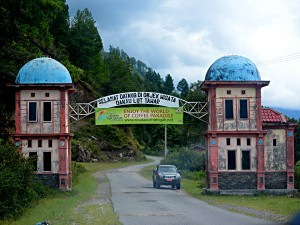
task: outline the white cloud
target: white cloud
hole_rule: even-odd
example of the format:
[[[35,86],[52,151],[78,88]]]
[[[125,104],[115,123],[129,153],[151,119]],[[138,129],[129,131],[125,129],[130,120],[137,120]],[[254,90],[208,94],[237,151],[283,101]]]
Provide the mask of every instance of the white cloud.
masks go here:
[[[109,45],[121,48],[131,56],[143,61],[164,77],[170,73],[176,82],[183,78],[187,79],[189,83],[204,79],[206,71],[212,63],[220,57],[233,54],[245,56],[255,63],[261,61],[300,52],[300,20],[298,11],[300,4],[299,0],[263,0],[259,1],[253,0],[228,0],[224,1],[218,0],[207,1],[203,0],[164,0],[148,1],[130,0],[124,4],[117,0],[86,0],[75,4],[81,4],[81,8],[86,7],[90,9],[99,27],[100,34],[107,50]],[[300,59],[283,63],[271,64],[263,66],[257,65],[263,80],[270,80],[271,84],[263,89],[263,105],[276,106],[295,109],[300,107],[300,91],[298,87],[300,83]],[[74,1],[68,0],[68,4],[72,5]]]

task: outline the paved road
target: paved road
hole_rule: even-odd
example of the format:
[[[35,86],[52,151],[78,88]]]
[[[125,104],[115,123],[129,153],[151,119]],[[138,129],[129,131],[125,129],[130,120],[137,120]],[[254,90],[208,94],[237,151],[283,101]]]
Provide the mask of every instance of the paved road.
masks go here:
[[[209,205],[205,202],[189,197],[181,190],[173,190],[166,186],[159,189],[154,189],[152,186],[152,182],[140,176],[137,172],[142,168],[150,165],[149,163],[144,165],[138,165],[110,171],[106,174],[110,180],[111,192],[112,194],[111,199],[115,211],[119,216],[120,222],[126,225],[274,225],[274,223],[232,212]],[[151,164],[158,164],[158,161],[157,161]]]

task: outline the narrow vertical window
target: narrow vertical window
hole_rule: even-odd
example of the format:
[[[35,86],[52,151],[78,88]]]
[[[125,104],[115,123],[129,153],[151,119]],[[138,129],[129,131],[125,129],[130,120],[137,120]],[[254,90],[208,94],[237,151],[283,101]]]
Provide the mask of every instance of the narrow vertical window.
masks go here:
[[[273,139],[273,146],[277,146],[277,139]]]
[[[37,102],[29,102],[28,107],[28,121],[31,122],[37,122]]]
[[[28,145],[28,148],[32,148],[32,140],[28,140],[28,144],[27,142]]]
[[[41,148],[42,146],[42,140],[38,140],[38,147]]]
[[[48,140],[48,147],[51,148],[52,148],[52,140]]]
[[[234,150],[228,150],[228,156],[227,154],[228,158],[227,156],[228,161],[227,164],[228,162],[227,168],[228,166],[228,170],[235,170],[236,168],[236,151]]]
[[[228,119],[233,119],[233,100],[225,100],[225,118]]]
[[[37,152],[29,152],[29,158],[30,158],[32,163],[33,171],[37,171]]]
[[[226,138],[227,147],[228,146],[230,145],[230,138]]]
[[[247,146],[250,146],[251,144],[251,139],[249,138],[247,138]]]
[[[248,117],[248,101],[245,99],[240,99],[240,106],[239,110],[240,114],[240,119],[247,119]]]
[[[239,138],[237,138],[237,145],[240,146],[241,144],[241,139]]]
[[[52,106],[51,102],[43,102],[43,121],[46,122],[51,122],[52,120],[52,109],[51,104]]]
[[[250,152],[251,151],[246,150],[242,151],[242,170],[250,170]]]
[[[51,152],[44,152],[43,155],[43,165],[44,171],[50,171],[52,170],[51,165]]]

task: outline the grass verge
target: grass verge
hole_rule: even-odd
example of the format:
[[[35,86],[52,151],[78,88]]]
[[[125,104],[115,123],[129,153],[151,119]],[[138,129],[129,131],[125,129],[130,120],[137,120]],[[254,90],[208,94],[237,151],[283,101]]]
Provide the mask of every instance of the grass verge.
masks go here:
[[[212,205],[224,207],[230,210],[249,215],[259,217],[250,210],[242,210],[243,208],[252,209],[256,211],[262,212],[269,213],[273,215],[278,215],[273,219],[277,222],[286,222],[291,217],[300,212],[300,197],[297,198],[289,196],[269,196],[265,195],[251,196],[237,196],[221,195],[223,196],[206,195],[202,187],[199,187],[199,181],[196,180],[182,179],[182,183],[181,186],[187,194],[193,197],[204,201]],[[146,167],[140,172],[142,176],[150,180],[152,179],[152,172],[155,166]],[[272,220],[272,216],[269,218],[263,218],[266,219]]]
[[[118,216],[114,213],[111,203],[106,203],[100,206],[96,204],[94,205],[87,205],[78,209],[78,205],[86,200],[93,198],[95,195],[95,191],[97,187],[98,183],[96,179],[92,174],[96,172],[138,164],[149,162],[152,160],[146,160],[148,161],[134,162],[108,163],[82,163],[87,171],[79,175],[78,182],[73,188],[73,190],[69,192],[56,191],[47,198],[42,200],[37,204],[28,210],[18,219],[14,221],[0,221],[0,225],[14,225],[35,224],[38,222],[47,221],[51,224],[59,225],[74,224],[88,224],[97,224],[116,225],[120,224],[118,220]]]

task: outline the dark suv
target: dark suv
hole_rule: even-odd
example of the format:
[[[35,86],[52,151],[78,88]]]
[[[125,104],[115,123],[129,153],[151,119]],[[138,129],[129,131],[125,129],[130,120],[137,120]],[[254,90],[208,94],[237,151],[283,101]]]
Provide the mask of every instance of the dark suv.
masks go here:
[[[171,185],[173,189],[174,188],[180,189],[181,176],[180,176],[179,172],[175,166],[173,165],[158,165],[156,169],[154,170],[153,171],[152,180],[153,178],[153,188],[160,188],[161,185]]]

